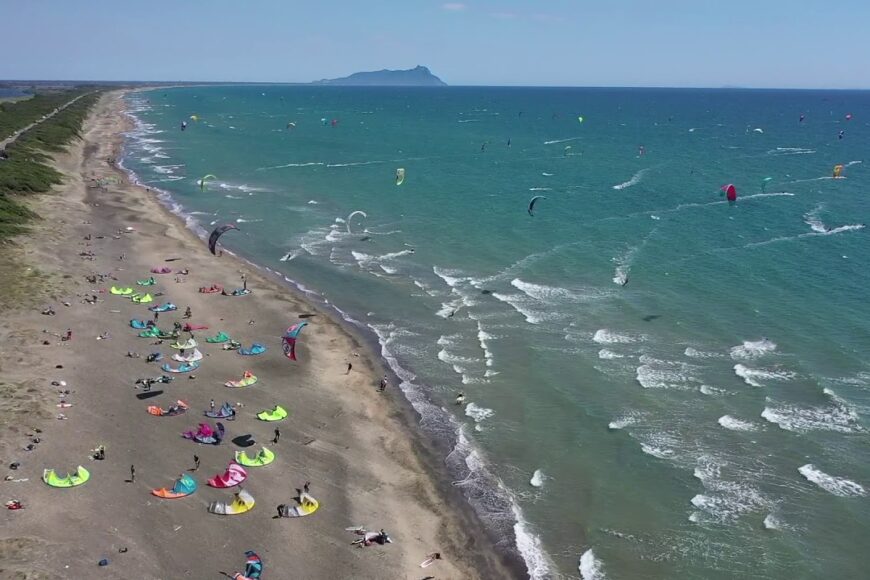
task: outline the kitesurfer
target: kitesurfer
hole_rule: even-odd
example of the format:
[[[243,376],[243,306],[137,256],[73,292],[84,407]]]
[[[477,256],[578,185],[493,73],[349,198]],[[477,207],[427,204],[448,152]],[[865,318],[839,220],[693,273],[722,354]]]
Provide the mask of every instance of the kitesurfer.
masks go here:
[[[507,143],[507,147],[510,148],[511,146],[511,138],[508,138]]]
[[[844,138],[845,132],[844,130],[840,130],[838,135],[838,139],[842,140]]]
[[[629,279],[628,275],[625,275],[622,281],[621,282],[621,286],[624,287],[628,285]]]
[[[484,143],[482,143],[480,151],[483,152],[485,152],[487,144],[485,141]]]
[[[464,404],[465,400],[465,396],[463,392],[459,392],[455,400],[456,405],[460,405]]]

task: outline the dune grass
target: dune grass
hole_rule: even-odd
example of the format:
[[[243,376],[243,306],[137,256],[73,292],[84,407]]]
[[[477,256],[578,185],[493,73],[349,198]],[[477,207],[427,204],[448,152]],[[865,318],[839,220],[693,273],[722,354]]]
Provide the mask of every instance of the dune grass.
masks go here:
[[[67,108],[23,134],[6,148],[7,159],[0,159],[0,241],[26,231],[26,223],[37,216],[21,203],[21,197],[30,194],[48,192],[52,186],[62,183],[62,175],[48,164],[51,153],[60,152],[72,140],[80,137],[81,126],[90,109],[99,97],[97,91],[86,95]],[[0,107],[4,111],[0,116],[0,135],[4,127],[27,126],[35,113],[29,103],[44,96],[38,95],[31,100],[14,103],[3,103]],[[79,95],[82,91],[67,91],[44,97],[52,100],[44,102],[37,110],[39,114],[36,119],[42,118],[45,103],[51,104],[50,112]],[[9,112],[19,106],[26,106],[25,110],[18,113]]]

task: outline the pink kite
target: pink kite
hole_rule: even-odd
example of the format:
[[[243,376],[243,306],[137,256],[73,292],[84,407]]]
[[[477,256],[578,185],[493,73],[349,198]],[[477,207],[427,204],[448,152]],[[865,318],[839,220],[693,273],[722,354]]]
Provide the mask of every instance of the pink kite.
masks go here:
[[[150,270],[151,273],[158,274],[168,274],[172,272],[172,269],[168,267],[164,266],[160,267],[155,267]]]
[[[198,325],[189,323],[185,323],[182,329],[185,332],[189,332],[199,330],[207,330],[209,327],[206,325]]]
[[[291,360],[296,361],[295,348],[298,336],[301,331],[308,323],[306,322],[300,322],[289,327],[282,338],[282,345],[285,356]]]
[[[223,488],[234,487],[232,486],[238,485],[245,481],[247,477],[247,472],[241,465],[231,462],[228,466],[224,474],[215,476],[207,480],[207,484],[212,487]]]

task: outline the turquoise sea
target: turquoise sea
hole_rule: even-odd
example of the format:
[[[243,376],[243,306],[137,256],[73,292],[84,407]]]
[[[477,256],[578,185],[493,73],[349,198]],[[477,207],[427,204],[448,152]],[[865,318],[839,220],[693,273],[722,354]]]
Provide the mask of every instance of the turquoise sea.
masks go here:
[[[419,414],[421,431],[449,445],[443,459],[452,477],[505,548],[523,556],[532,578],[866,578],[870,535],[870,315],[869,167],[864,162],[870,137],[870,92],[489,88],[400,89],[281,86],[180,87],[135,93],[127,98],[137,128],[129,135],[123,164],[202,234],[219,223],[235,222],[242,231],[225,234],[223,246],[326,300],[377,340]],[[740,197],[730,205],[719,191],[730,182]],[[543,195],[531,217],[526,209],[533,195]],[[405,168],[405,182],[396,186],[396,169]],[[842,179],[831,178],[836,164],[843,164]],[[458,392],[466,394],[466,406],[453,403]],[[201,191],[198,179],[214,173]]]

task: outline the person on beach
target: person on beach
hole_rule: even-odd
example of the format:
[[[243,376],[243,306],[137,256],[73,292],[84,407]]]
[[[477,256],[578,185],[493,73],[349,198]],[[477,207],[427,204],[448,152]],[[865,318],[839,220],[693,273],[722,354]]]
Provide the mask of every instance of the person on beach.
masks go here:
[[[194,462],[194,466],[193,471],[197,471],[200,465],[200,459],[198,455],[194,454],[193,456]]]
[[[348,362],[347,365],[346,375],[349,375],[352,370],[353,366],[352,363]]]
[[[274,430],[274,436],[272,441],[275,445],[279,442],[280,436],[280,431],[278,427],[277,426]]]
[[[69,328],[67,328],[64,335],[61,339],[63,341],[70,341],[72,337],[72,330]]]
[[[307,494],[309,493],[311,481],[306,481],[303,486],[303,492]]]
[[[386,374],[385,374],[383,378],[381,379],[379,387],[379,392],[384,392],[386,388],[388,385],[388,378]]]
[[[159,318],[159,312],[155,311],[154,314],[154,318],[155,326]]]
[[[245,274],[243,274],[242,273],[241,278],[243,282],[243,289],[246,290],[247,290],[247,278]]]
[[[136,466],[132,465],[130,467],[130,481],[131,483],[135,483],[135,467]]]
[[[215,403],[214,399],[211,399],[210,402],[210,410],[213,411],[215,410]]]
[[[190,306],[187,306],[184,314],[184,318],[188,319],[192,317],[192,312]]]

